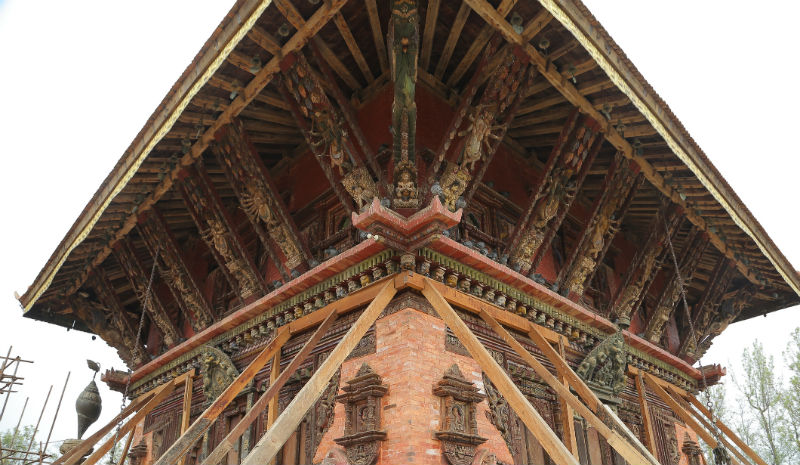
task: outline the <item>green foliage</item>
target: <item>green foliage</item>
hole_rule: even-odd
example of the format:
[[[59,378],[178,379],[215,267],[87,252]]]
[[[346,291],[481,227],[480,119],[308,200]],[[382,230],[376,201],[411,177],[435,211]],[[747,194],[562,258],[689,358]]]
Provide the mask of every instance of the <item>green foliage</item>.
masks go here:
[[[20,460],[24,457],[27,450],[35,429],[33,425],[26,425],[20,427],[15,437],[13,428],[0,433],[0,443],[3,449],[12,449],[21,452],[11,452],[4,450],[0,453],[0,465],[16,465],[23,462]],[[34,441],[30,446],[30,452],[37,452],[40,446],[38,442]],[[38,455],[33,455],[29,454],[28,457],[38,459]],[[53,449],[48,447],[49,453],[53,454]]]
[[[781,430],[782,435],[784,440],[792,444],[795,451],[796,457],[800,457],[800,328],[796,328],[793,332],[784,354],[785,360],[789,368],[789,372],[790,376],[787,387],[782,398],[782,405],[785,411],[786,421]]]

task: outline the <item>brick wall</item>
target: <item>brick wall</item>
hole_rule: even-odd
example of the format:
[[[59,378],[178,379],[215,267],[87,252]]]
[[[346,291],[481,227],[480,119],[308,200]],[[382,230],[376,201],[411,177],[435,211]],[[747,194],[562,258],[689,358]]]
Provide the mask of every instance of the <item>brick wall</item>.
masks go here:
[[[388,432],[386,441],[382,443],[378,465],[411,463],[437,465],[448,463],[442,455],[440,443],[434,436],[439,427],[439,398],[433,395],[432,388],[442,377],[446,369],[456,363],[466,378],[482,389],[481,371],[474,359],[444,351],[445,325],[441,320],[413,309],[407,308],[376,321],[377,353],[346,361],[342,366],[341,386],[354,377],[362,363],[368,363],[389,387],[388,393],[382,400],[382,429]],[[479,449],[486,448],[492,452],[503,462],[512,463],[511,454],[499,433],[486,417],[488,405],[484,400],[477,407],[478,434],[488,439]],[[336,404],[334,422],[323,438],[314,459],[315,463],[321,461],[330,450],[340,447],[332,440],[344,435],[344,405]]]

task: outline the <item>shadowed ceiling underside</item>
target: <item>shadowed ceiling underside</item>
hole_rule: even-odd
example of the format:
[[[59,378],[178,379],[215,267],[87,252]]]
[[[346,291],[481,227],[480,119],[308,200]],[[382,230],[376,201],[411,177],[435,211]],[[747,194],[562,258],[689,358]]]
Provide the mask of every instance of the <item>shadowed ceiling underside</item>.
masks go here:
[[[29,316],[67,326],[75,324],[74,316],[58,311],[91,282],[101,280],[131,316],[138,302],[124,259],[148,274],[153,263],[154,247],[161,253],[169,246],[157,245],[160,227],[184,250],[202,250],[205,260],[217,252],[202,246],[205,232],[199,227],[185,178],[198,180],[197,192],[215,192],[217,202],[235,218],[248,214],[224,161],[231,159],[224,146],[231,122],[245,135],[257,155],[255,171],[265,170],[293,223],[302,227],[318,206],[342,204],[344,210],[358,210],[358,203],[328,184],[308,202],[297,202],[295,193],[281,189],[286,178],[321,176],[320,165],[307,163],[320,127],[307,127],[286,81],[303,68],[286,60],[295,53],[305,61],[334,107],[361,115],[393,94],[391,42],[387,43],[391,2],[368,0],[331,1],[277,0],[272,2],[238,1],[171,91],[101,187],[21,301]],[[592,25],[590,41],[618,60],[612,63],[624,78],[644,89],[658,105],[657,116],[677,127],[679,142],[692,151],[719,189],[716,196],[681,158],[643,112],[608,74],[563,22],[538,2],[468,0],[464,2],[419,1],[417,90],[454,112],[469,93],[488,94],[494,75],[515,52],[531,71],[521,78],[510,124],[502,132],[504,159],[543,173],[566,128],[579,112],[592,118],[601,132],[595,157],[557,235],[566,256],[576,247],[587,224],[586,214],[603,194],[609,169],[628,159],[636,164],[644,182],[634,190],[618,230],[630,244],[643,246],[669,200],[682,217],[671,237],[678,257],[702,236],[708,244],[695,265],[687,291],[689,304],[698,304],[721,273],[719,265],[729,259],[734,290],[750,283],[758,290],[738,320],[797,304],[797,275],[670,112],[581,3],[565,0],[552,4],[576,28]],[[393,195],[387,184],[398,164],[392,154],[392,134],[388,125],[369,130],[365,148],[355,148],[384,198]],[[521,217],[527,208],[525,197],[512,193],[490,168],[474,187],[475,196],[491,199]],[[260,256],[270,256],[258,229],[234,218],[230,225],[241,239],[237,259],[254,261],[241,269],[257,269]],[[298,254],[309,263],[321,262],[334,239],[313,244],[298,244]],[[425,167],[436,165],[439,145],[416,143],[416,158]],[[746,222],[745,229],[719,201],[720,192]],[[624,251],[611,244],[603,261],[610,267]],[[428,199],[431,185],[419,176],[420,199]],[[531,193],[539,181],[533,177],[517,182]],[[291,278],[292,266],[278,267],[281,282]],[[419,107],[418,133],[428,116]],[[274,283],[255,283],[262,293]],[[667,276],[673,267],[670,258],[663,265]],[[519,172],[507,172],[507,177],[526,176]],[[279,254],[288,260],[290,253],[282,249]],[[333,163],[332,177],[340,180]],[[753,230],[758,242],[743,229]]]

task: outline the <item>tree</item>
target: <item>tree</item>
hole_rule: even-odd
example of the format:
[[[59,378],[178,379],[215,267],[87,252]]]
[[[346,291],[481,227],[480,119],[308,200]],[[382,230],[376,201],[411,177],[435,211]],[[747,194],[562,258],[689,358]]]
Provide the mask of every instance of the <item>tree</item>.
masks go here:
[[[785,428],[786,420],[783,405],[783,391],[781,379],[774,375],[774,361],[772,356],[767,356],[764,352],[763,345],[758,341],[754,341],[752,347],[743,349],[742,360],[743,379],[738,379],[734,376],[734,381],[744,397],[746,404],[750,409],[750,413],[758,426],[753,433],[755,439],[754,443],[758,452],[774,465],[783,465],[793,454],[793,449],[783,441],[781,431]]]
[[[796,328],[792,333],[784,355],[785,360],[789,369],[790,377],[787,388],[782,397],[782,402],[786,415],[787,420],[782,431],[783,435],[785,441],[792,445],[796,457],[800,457],[800,328]]]
[[[35,429],[33,425],[24,425],[18,430],[15,437],[13,428],[0,433],[0,446],[4,449],[0,454],[0,465],[16,465],[23,462],[20,460],[24,457],[27,450]],[[38,452],[40,445],[34,440],[30,447],[30,452]],[[38,455],[27,454],[29,458],[38,458]],[[16,451],[11,453],[8,449]],[[53,454],[52,449],[49,454]]]

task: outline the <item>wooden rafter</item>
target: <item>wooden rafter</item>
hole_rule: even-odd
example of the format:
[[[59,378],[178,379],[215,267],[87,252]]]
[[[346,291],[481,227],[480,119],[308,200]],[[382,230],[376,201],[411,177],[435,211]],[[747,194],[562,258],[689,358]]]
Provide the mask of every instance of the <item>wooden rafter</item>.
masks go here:
[[[386,73],[389,68],[386,50],[384,43],[384,39],[376,2],[376,0],[364,0],[369,20],[374,43],[377,53],[381,70],[382,73]]]
[[[299,231],[267,169],[252,144],[240,120],[234,120],[220,135],[220,139],[215,148],[220,163],[248,217],[275,263],[282,263],[284,268],[289,271],[293,270],[308,262],[311,256],[306,246],[300,238]]]
[[[145,272],[132,247],[129,239],[125,238],[114,250],[114,254],[124,273],[127,277],[142,308],[148,315],[160,332],[164,343],[169,347],[176,345],[180,339],[180,334],[168,314],[162,302],[150,285],[150,275]]]
[[[425,25],[422,40],[421,47],[420,62],[419,67],[421,70],[428,71],[432,49],[434,36],[440,7],[440,0],[431,0],[428,2],[425,19]]]
[[[262,295],[268,292],[265,283],[235,227],[229,213],[223,205],[208,175],[202,162],[198,161],[197,165],[187,170],[187,175],[180,184],[180,191],[192,218],[201,236],[207,245],[219,267],[233,289],[237,290],[237,295],[241,302],[255,293]]]
[[[146,247],[155,261],[157,261],[160,275],[169,288],[181,311],[190,322],[195,331],[199,331],[211,325],[215,320],[210,306],[202,292],[166,222],[158,209],[154,207],[151,212],[145,215],[138,228]]]
[[[450,28],[450,30],[439,60],[433,74],[437,79],[441,80],[443,76],[458,41],[461,36],[461,32],[468,18],[471,11],[467,2],[462,2]]]
[[[261,92],[271,81],[279,69],[280,58],[274,56],[252,79],[232,102],[219,110],[223,111],[194,143],[191,148],[179,161],[177,165],[138,206],[136,214],[131,214],[102,249],[98,250],[91,262],[75,280],[72,286],[67,289],[66,294],[71,295],[80,287],[94,268],[101,264],[111,254],[113,245],[123,239],[138,222],[138,214],[150,209],[164,194],[170,190],[183,168],[192,165],[215,139],[215,134],[243,111]],[[281,48],[281,56],[300,49],[313,36],[337,13],[347,0],[333,0],[329,2],[324,2],[306,22]],[[43,287],[26,305],[28,309],[44,289]]]
[[[368,83],[374,81],[374,76],[367,63],[355,38],[345,19],[341,13],[338,13],[334,16],[333,21],[339,31],[362,74]]]
[[[646,160],[638,153],[626,139],[611,126],[603,114],[584,96],[588,94],[586,87],[582,93],[571,81],[564,78],[558,70],[550,66],[551,61],[540,53],[519,34],[512,27],[486,0],[465,0],[484,20],[498,30],[509,42],[522,46],[540,72],[566,100],[597,121],[605,128],[604,137],[627,157],[636,161],[648,181],[674,203],[684,209],[687,219],[707,233],[712,244],[725,255],[735,262],[742,275],[755,284],[760,284],[759,277],[748,266],[735,256],[734,252],[718,234],[709,230],[707,222],[687,201],[680,196],[680,192],[666,183],[662,175]],[[601,85],[595,92],[603,87],[614,87],[614,83]],[[797,281],[787,278],[787,281]]]

